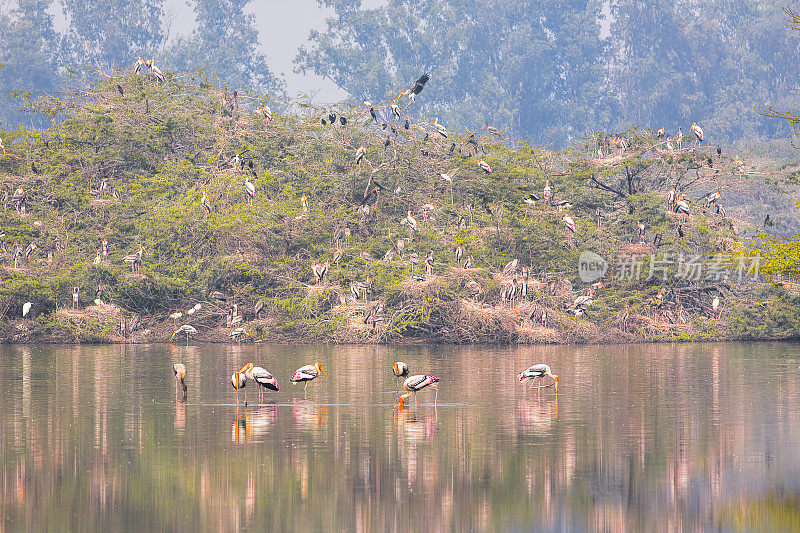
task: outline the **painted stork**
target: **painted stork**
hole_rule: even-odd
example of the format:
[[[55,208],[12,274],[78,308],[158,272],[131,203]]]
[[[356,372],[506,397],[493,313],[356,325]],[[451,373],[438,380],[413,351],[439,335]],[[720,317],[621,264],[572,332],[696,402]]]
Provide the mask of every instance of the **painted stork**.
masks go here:
[[[174,331],[170,338],[170,342],[178,333],[185,333],[186,337],[186,344],[188,347],[190,334],[195,334],[199,332],[192,325],[184,324]]]
[[[522,200],[522,201],[528,205],[535,206],[536,202],[540,200],[542,198],[541,197],[533,193],[532,193]]]
[[[464,251],[463,246],[464,245],[459,244],[455,250],[454,253],[455,258],[458,266],[460,266]]]
[[[446,128],[442,125],[438,123],[438,118],[435,118],[432,122],[437,132],[438,133],[444,138],[448,138],[448,133]]]
[[[173,363],[173,371],[175,378],[175,392],[177,397],[178,391],[178,385],[182,386],[183,394],[183,398],[185,399],[187,395],[187,386],[185,382],[185,378],[187,370],[185,365],[182,363]]]
[[[364,156],[368,151],[364,146],[365,145],[361,145],[357,150],[356,152],[355,159],[355,164],[359,166]]]
[[[432,271],[434,264],[434,253],[432,249],[427,253],[424,261],[426,270],[426,274],[429,276],[432,275]]]
[[[571,216],[565,215],[562,220],[566,227],[570,230],[573,235],[575,235],[576,231],[575,221],[570,217]]]
[[[490,133],[494,135],[499,135],[502,133],[498,129],[488,124],[488,121],[484,121],[483,129],[485,129]]]
[[[440,173],[439,176],[445,181],[450,184],[452,184],[453,180],[458,169],[454,168],[455,169],[452,169],[446,173]]]
[[[32,302],[28,302],[24,303],[22,309],[22,317],[25,318],[29,313],[32,307]]]
[[[657,134],[657,138],[659,141],[664,139],[665,134],[665,130],[663,126],[658,130]]]
[[[710,195],[706,198],[706,206],[708,207],[712,205],[716,205],[719,200],[721,199],[721,194],[718,192],[720,191],[716,191]]]
[[[408,366],[405,362],[399,361],[394,363],[393,368],[393,372],[395,377],[396,387],[396,394],[399,390],[399,378],[403,377],[404,378],[408,376],[409,372]]]
[[[102,242],[101,249],[103,262],[107,261],[108,251],[108,244],[107,239],[104,238]]]
[[[552,192],[550,186],[549,179],[546,179],[545,185],[543,191],[543,195],[548,203]]]
[[[405,400],[413,394],[415,402],[415,409],[417,406],[417,398],[416,393],[429,386],[435,391],[434,405],[436,405],[438,397],[438,386],[434,384],[440,381],[439,379],[433,376],[425,375],[415,375],[408,378],[404,381],[403,386],[408,392],[400,396],[398,400],[399,405],[402,409]]]
[[[489,164],[482,159],[478,159],[477,164],[486,174],[488,174],[492,173],[492,170]]]
[[[143,245],[140,244],[138,250],[134,253],[123,257],[123,261],[126,262],[131,263],[132,269],[132,273],[136,273],[139,271],[139,267],[142,260],[142,256],[145,250]]]
[[[139,75],[141,72],[142,67],[146,64],[142,57],[139,57],[135,64],[134,69],[133,71],[134,75]]]
[[[210,214],[213,208],[213,207],[207,196],[205,192],[204,191],[201,200],[201,206],[206,210],[207,214]]]
[[[291,382],[294,384],[305,381],[304,396],[307,394],[307,389],[308,383],[317,377],[321,371],[327,382],[328,378],[327,374],[319,362],[312,365],[306,365],[298,369],[291,377]]]
[[[147,60],[147,67],[153,74],[159,82],[164,82],[165,78],[163,73],[154,63],[154,59]]]
[[[177,320],[181,318],[183,315],[183,313],[179,311],[177,312],[175,312],[169,315],[169,318],[173,319],[173,325],[175,324]]]
[[[468,269],[472,267],[473,263],[473,256],[471,255],[469,255],[466,260],[463,266],[464,269]]]
[[[392,113],[395,119],[395,120],[399,120],[401,117],[400,109],[395,100],[392,100],[390,107]]]
[[[271,122],[273,119],[273,114],[271,109],[268,105],[264,104],[261,109],[261,111],[263,115],[268,122]]]
[[[553,374],[549,365],[541,363],[543,364],[536,364],[531,366],[522,372],[517,377],[518,381],[522,383],[530,380],[531,384],[529,388],[533,388],[533,381],[538,378],[541,382],[546,377],[550,377],[553,381],[554,390],[557,394],[558,390],[559,377]]]
[[[6,156],[6,149],[3,143],[2,138],[0,138],[0,150],[1,148],[3,152],[3,156]],[[33,164],[32,165],[33,167]]]
[[[79,287],[74,285],[72,294],[73,302],[73,309],[77,309],[79,302]]]
[[[329,268],[330,264],[327,260],[324,264],[316,263],[312,266],[312,268],[315,278],[316,285],[322,284]]]
[[[245,187],[246,193],[248,197],[248,203],[252,203],[255,197],[256,191],[254,184],[250,180],[248,175],[245,181]]]
[[[712,301],[712,310],[715,315],[719,313],[718,312],[720,304],[720,300],[719,296],[715,296]]]
[[[254,381],[259,385],[259,403],[263,403],[263,393],[265,389],[276,391],[279,391],[279,385],[277,379],[272,374],[262,367],[255,367],[249,364],[249,368],[245,372],[247,379]]]
[[[674,211],[690,217],[690,209],[689,205],[686,201],[682,199],[678,199],[675,203]]]
[[[698,146],[704,139],[704,135],[703,131],[700,127],[700,126],[693,122],[691,126],[690,130],[695,136],[698,142]]]
[[[416,220],[413,216],[410,210],[409,212],[408,210],[406,218],[405,217],[404,221],[409,227],[411,231],[415,231],[418,229],[418,225]]]
[[[246,387],[247,377],[246,372],[253,367],[253,363],[247,363],[240,371],[236,372],[231,375],[231,383],[234,388],[236,392],[236,399],[237,405],[239,405],[238,390]],[[246,390],[245,391],[245,406],[247,405]]]
[[[410,90],[409,95],[419,95],[423,89],[426,83],[429,81],[430,77],[429,73],[425,73],[417,79],[413,85]]]

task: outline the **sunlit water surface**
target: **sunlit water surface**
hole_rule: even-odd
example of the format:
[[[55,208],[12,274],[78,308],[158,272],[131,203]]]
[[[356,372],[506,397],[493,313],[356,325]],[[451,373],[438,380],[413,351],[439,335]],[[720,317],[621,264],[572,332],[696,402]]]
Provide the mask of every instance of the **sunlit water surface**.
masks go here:
[[[800,530],[800,347],[792,344],[727,344],[496,348],[413,347],[131,346],[0,346],[0,530],[129,530],[498,531]],[[229,375],[250,360],[278,377],[282,390],[266,394],[265,405],[255,405],[256,389],[247,385],[249,406],[236,409]],[[421,393],[416,411],[412,400],[397,412],[391,363],[406,360],[414,373],[431,373],[441,379],[437,408],[431,390]],[[562,379],[557,397],[551,389],[531,390],[515,381],[515,374],[535,362],[548,362]],[[332,379],[311,382],[307,396],[287,379],[298,366],[320,361]],[[188,401],[176,400],[171,365],[181,360],[188,367]]]

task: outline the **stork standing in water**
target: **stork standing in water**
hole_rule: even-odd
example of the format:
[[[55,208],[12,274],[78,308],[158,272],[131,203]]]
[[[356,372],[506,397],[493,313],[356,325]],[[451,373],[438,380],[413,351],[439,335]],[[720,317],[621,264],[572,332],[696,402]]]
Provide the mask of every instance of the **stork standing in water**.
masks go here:
[[[259,386],[259,398],[258,402],[263,404],[263,393],[264,389],[267,389],[275,391],[279,391],[279,385],[277,379],[265,369],[261,367],[253,367],[251,363],[249,363],[249,369],[247,369],[245,373],[247,378],[256,382]]]
[[[291,382],[294,384],[301,382],[305,382],[304,397],[307,393],[307,389],[308,383],[318,377],[320,371],[325,376],[326,382],[328,378],[327,374],[320,364],[321,363],[316,363],[313,365],[306,365],[298,369],[291,378]]]
[[[170,338],[170,342],[174,337],[174,336],[181,332],[185,333],[186,337],[186,345],[188,346],[189,342],[189,338],[190,334],[195,334],[199,332],[192,325],[184,324],[173,332],[172,336]]]
[[[533,388],[533,381],[538,378],[542,382],[545,376],[549,377],[553,380],[553,384],[556,394],[558,390],[559,377],[553,374],[548,364],[535,364],[519,374],[518,374],[517,378],[519,382],[531,381],[531,386],[528,388]],[[541,384],[539,386],[541,389]]]
[[[401,409],[404,404],[405,399],[413,394],[415,401],[415,410],[418,403],[416,393],[421,390],[429,386],[435,390],[435,394],[434,405],[436,405],[438,397],[438,386],[434,384],[440,381],[439,379],[433,376],[425,375],[415,375],[408,378],[404,381],[403,386],[408,392],[402,395],[398,398],[398,402]]]
[[[393,372],[395,376],[396,388],[396,394],[399,390],[399,378],[403,377],[407,377],[409,373],[408,365],[405,362],[399,361],[394,363],[393,368]]]
[[[185,399],[187,395],[187,386],[185,382],[185,378],[187,370],[185,365],[182,363],[173,363],[173,371],[175,378],[175,391],[177,397],[178,391],[178,385],[182,386],[183,394],[183,398]]]
[[[247,363],[240,371],[236,372],[231,375],[231,383],[236,391],[236,397],[237,405],[239,405],[238,390],[246,387],[247,377],[247,372],[253,367],[253,363]],[[246,390],[245,392],[245,406],[247,405]]]

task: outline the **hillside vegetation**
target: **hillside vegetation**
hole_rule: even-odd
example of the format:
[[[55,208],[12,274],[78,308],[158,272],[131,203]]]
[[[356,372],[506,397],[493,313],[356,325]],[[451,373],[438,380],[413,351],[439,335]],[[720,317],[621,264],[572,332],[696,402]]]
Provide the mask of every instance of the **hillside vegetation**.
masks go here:
[[[775,200],[774,221],[789,212],[774,186],[797,168],[771,169],[767,160],[737,161],[684,137],[682,149],[659,140],[649,131],[632,130],[618,136],[595,133],[568,150],[556,151],[515,141],[489,131],[437,133],[429,118],[414,116],[414,105],[403,99],[403,117],[395,122],[383,102],[374,121],[367,106],[320,110],[302,101],[291,103],[292,112],[278,113],[279,104],[261,96],[230,93],[203,78],[169,76],[165,84],[139,76],[108,76],[88,91],[27,102],[30,109],[53,118],[50,129],[2,131],[6,154],[0,161],[0,179],[5,192],[0,227],[4,231],[0,291],[0,333],[5,341],[165,341],[181,323],[195,326],[198,340],[226,340],[235,327],[245,327],[242,340],[385,342],[416,339],[449,342],[569,342],[792,337],[800,330],[797,300],[763,279],[741,283],[735,275],[744,257],[751,264],[755,242],[767,252],[770,240],[760,236],[763,214],[752,207],[756,196]],[[726,252],[727,274],[690,280],[675,278],[678,257]],[[589,249],[613,263],[599,288],[578,279],[578,256]],[[642,276],[615,275],[614,263],[629,257],[640,258]],[[689,216],[673,212],[666,198],[671,188],[691,207]],[[652,254],[672,265],[661,275],[648,276]],[[125,260],[142,245],[144,250],[138,272]],[[323,282],[316,283],[312,267],[330,265]],[[503,298],[527,279],[527,295]],[[703,200],[720,191],[722,209]],[[258,108],[265,103],[274,107],[271,121]],[[72,309],[73,286],[80,287],[78,309]],[[354,162],[360,145],[368,150],[359,165]],[[425,273],[429,250],[434,258],[431,274]],[[248,198],[246,179],[255,187],[255,198]],[[477,164],[480,158],[492,167],[488,174]],[[417,223],[416,231],[407,224],[409,211]],[[28,315],[21,319],[25,301],[32,304]],[[108,242],[108,257],[101,255],[103,238]],[[460,263],[453,254],[460,245],[464,251]],[[547,182],[551,190],[550,202],[542,194]],[[574,220],[574,235],[564,217]],[[211,211],[200,203],[205,194]]]

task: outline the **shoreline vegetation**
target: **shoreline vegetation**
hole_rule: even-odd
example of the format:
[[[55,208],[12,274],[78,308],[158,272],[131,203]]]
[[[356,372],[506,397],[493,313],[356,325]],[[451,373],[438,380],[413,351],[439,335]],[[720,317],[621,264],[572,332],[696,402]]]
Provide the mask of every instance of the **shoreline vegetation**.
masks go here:
[[[632,343],[657,341],[784,340],[800,337],[800,298],[768,279],[796,275],[798,258],[791,245],[764,232],[778,222],[792,229],[797,215],[786,191],[798,174],[798,166],[761,157],[739,157],[684,135],[682,142],[638,128],[616,133],[595,132],[561,150],[512,140],[488,126],[447,128],[417,114],[407,95],[396,98],[397,116],[387,102],[320,109],[303,100],[284,102],[219,86],[205,78],[167,72],[164,83],[146,76],[107,75],[88,89],[26,101],[29,109],[53,119],[51,128],[0,131],[7,152],[0,160],[3,199],[0,217],[0,342],[110,343],[117,342],[187,342],[180,325],[192,325],[191,342],[536,344]],[[577,265],[586,250],[605,258],[608,270],[599,283],[581,281]]]

